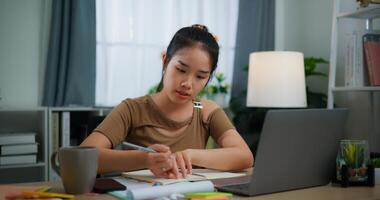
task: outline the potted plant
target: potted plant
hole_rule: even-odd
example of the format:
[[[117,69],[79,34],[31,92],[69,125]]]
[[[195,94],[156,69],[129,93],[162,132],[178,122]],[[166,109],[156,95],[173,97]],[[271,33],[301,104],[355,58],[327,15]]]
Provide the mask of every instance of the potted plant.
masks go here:
[[[374,158],[370,159],[369,164],[370,164],[374,167],[375,175],[374,173],[375,177],[375,184],[380,184],[380,157],[378,158]]]
[[[216,102],[219,106],[224,107],[226,107],[226,95],[227,95],[230,88],[230,85],[226,83],[225,82],[225,75],[221,72],[217,72],[214,74],[214,78],[211,83],[208,84],[204,90],[204,93],[208,99],[210,99]],[[201,92],[200,96],[202,94]]]
[[[327,78],[327,75],[321,72],[316,72],[317,65],[322,64],[326,64],[329,62],[321,58],[309,57],[305,57],[304,60],[305,72],[305,76],[306,80],[309,77],[313,76],[317,76]],[[327,105],[327,97],[325,94],[311,91],[307,85],[306,87],[307,99],[307,103],[309,108],[325,108]]]
[[[342,140],[340,144],[341,147],[337,165],[338,173],[338,178],[342,180],[342,175],[341,171],[344,164],[347,168],[348,176],[348,180],[353,182],[362,181],[366,181],[368,177],[367,172],[367,166],[369,158],[368,151],[367,147],[368,147],[367,141],[363,140]]]

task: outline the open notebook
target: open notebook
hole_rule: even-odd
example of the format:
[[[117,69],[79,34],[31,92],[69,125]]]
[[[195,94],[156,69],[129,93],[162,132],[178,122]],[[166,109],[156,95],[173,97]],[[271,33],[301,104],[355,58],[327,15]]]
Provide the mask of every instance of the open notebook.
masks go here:
[[[224,172],[215,170],[207,169],[193,169],[193,173],[190,175],[183,179],[175,179],[157,178],[152,174],[150,170],[142,170],[122,173],[122,177],[130,178],[138,180],[143,181],[154,183],[158,183],[162,185],[166,185],[174,183],[190,181],[195,181],[208,180],[226,178],[230,178],[244,176],[247,174],[243,172],[241,173]]]

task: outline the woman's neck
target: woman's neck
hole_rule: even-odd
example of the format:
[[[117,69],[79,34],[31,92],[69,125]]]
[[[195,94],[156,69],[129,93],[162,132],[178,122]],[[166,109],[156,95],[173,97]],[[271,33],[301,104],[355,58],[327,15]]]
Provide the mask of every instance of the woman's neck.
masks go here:
[[[180,104],[175,103],[170,100],[169,97],[162,92],[159,92],[152,95],[151,96],[154,102],[163,113],[164,114],[169,118],[174,119],[178,119],[174,121],[182,121],[192,116],[193,105],[192,101]]]

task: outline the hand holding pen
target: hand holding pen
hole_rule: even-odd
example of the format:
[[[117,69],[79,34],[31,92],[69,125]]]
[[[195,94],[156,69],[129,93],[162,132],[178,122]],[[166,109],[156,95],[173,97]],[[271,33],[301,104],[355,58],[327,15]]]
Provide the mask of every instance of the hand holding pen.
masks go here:
[[[155,144],[148,147],[144,147],[130,143],[126,142],[123,142],[123,145],[129,148],[141,151],[148,153],[146,161],[147,161],[147,168],[149,168],[156,177],[163,177],[165,178],[174,177],[174,176],[171,171],[173,166],[173,160],[171,157],[171,152],[169,147],[165,145],[159,144]]]
[[[129,148],[141,151],[148,153],[159,153],[157,154],[149,154],[147,159],[148,163],[148,167],[152,172],[155,176],[160,177],[176,179],[179,178],[185,178],[187,175],[192,173],[192,167],[190,155],[188,150],[181,151],[171,154],[170,149],[167,145],[156,144],[149,147],[145,147],[134,144],[127,142],[123,142],[124,146]]]

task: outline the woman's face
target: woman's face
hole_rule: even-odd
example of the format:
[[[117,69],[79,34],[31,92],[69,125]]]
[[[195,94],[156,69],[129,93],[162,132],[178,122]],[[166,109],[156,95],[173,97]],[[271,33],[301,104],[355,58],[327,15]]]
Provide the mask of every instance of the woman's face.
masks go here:
[[[207,82],[209,78],[211,70],[211,61],[208,54],[203,50],[198,47],[193,47],[191,48],[185,48],[178,51],[171,59],[167,65],[164,75],[163,84],[163,90],[168,96],[171,101],[177,103],[184,103],[189,101],[195,98],[199,92],[203,89]]]

